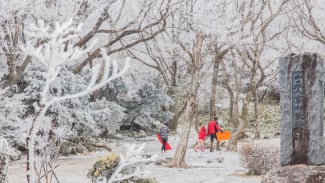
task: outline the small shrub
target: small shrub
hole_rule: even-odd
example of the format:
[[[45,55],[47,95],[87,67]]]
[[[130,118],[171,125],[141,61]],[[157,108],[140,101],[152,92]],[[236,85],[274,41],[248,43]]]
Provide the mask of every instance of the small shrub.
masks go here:
[[[122,181],[122,183],[158,183],[156,179],[154,178],[138,178],[132,177],[130,180]]]
[[[267,171],[279,166],[280,162],[279,157],[279,149],[278,147],[270,146],[263,144],[250,143],[242,146],[239,152],[240,152],[240,160],[244,167],[248,169],[248,174],[253,175],[263,175],[267,173]]]
[[[143,164],[147,162],[151,162],[156,159],[157,155],[152,156],[148,157],[143,155],[143,151],[146,144],[144,143],[138,147],[134,144],[126,144],[126,151],[123,156],[123,154],[118,155],[113,153],[106,157],[97,161],[93,166],[93,168],[88,173],[88,177],[92,177],[92,182],[101,183],[121,183],[135,182],[140,183],[156,183],[155,179],[146,178],[146,172],[143,168]]]
[[[119,155],[115,153],[113,153],[95,162],[94,166],[93,164],[93,169],[89,170],[88,175],[89,178],[90,176],[93,180],[93,181],[97,179],[99,177],[105,177],[109,178],[114,172],[120,161]]]

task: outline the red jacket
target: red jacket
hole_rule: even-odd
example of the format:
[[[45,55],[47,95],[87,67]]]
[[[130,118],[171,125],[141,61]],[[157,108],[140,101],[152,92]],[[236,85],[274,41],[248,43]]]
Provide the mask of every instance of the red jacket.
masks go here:
[[[198,137],[200,140],[204,140],[205,136],[207,136],[206,131],[206,129],[204,125],[203,125],[200,130],[199,135],[198,133]]]
[[[208,127],[208,134],[215,134],[217,129],[217,131],[222,131],[222,130],[216,122],[217,121],[213,120],[209,122]]]

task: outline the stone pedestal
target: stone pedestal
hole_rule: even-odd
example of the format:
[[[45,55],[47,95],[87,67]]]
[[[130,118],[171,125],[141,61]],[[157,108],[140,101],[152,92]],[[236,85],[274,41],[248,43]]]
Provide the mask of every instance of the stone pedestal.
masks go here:
[[[281,165],[305,164],[312,165],[320,165],[325,163],[323,136],[323,100],[324,88],[323,84],[324,72],[324,61],[318,54],[303,54],[301,55],[291,55],[281,58],[279,62],[280,76],[279,74],[280,86],[280,104],[281,126],[281,141],[280,156]]]

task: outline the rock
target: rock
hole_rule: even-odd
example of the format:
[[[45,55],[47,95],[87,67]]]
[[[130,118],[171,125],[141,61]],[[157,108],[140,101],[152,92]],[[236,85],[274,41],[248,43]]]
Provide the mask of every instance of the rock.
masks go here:
[[[83,153],[88,151],[88,149],[84,146],[80,144],[77,144],[75,148],[77,154],[78,153]]]
[[[207,160],[207,163],[212,163],[214,161],[211,160]]]
[[[139,132],[138,133],[134,133],[134,137],[137,138],[143,138],[147,137],[147,135],[144,130],[139,130]]]
[[[162,165],[163,161],[161,160],[157,160],[155,163],[155,165]]]
[[[270,170],[266,175],[262,176],[262,181],[261,183],[312,183],[324,183],[325,181],[325,166],[311,166],[303,165],[299,164],[301,165],[294,165],[281,167]]]
[[[60,147],[59,152],[60,154],[64,155],[75,154],[75,151],[74,147],[75,147],[73,143],[68,141],[63,141]]]
[[[218,163],[223,163],[224,161],[224,157],[217,157],[216,160]]]

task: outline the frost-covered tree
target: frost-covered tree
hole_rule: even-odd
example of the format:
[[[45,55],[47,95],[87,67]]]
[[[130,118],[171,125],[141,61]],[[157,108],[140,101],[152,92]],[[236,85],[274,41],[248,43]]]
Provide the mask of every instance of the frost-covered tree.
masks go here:
[[[40,20],[37,26],[32,24],[26,34],[30,37],[25,46],[20,48],[26,55],[30,55],[34,59],[41,64],[43,73],[44,85],[40,85],[39,100],[33,104],[35,114],[31,121],[26,138],[26,143],[28,148],[27,159],[27,179],[29,183],[39,181],[40,175],[36,178],[34,170],[37,170],[37,164],[35,165],[38,156],[35,152],[35,149],[45,147],[47,146],[48,138],[51,136],[45,132],[50,132],[52,119],[47,114],[48,109],[53,105],[62,101],[73,99],[87,95],[99,89],[104,86],[109,82],[121,76],[127,70],[127,65],[124,66],[122,70],[119,69],[119,65],[115,60],[111,60],[107,55],[105,50],[103,48],[101,53],[103,59],[94,60],[91,75],[85,88],[82,88],[78,91],[72,91],[65,93],[59,91],[51,92],[51,91],[56,89],[55,85],[59,80],[64,78],[60,78],[60,74],[63,68],[67,67],[72,64],[77,64],[83,56],[91,50],[95,44],[94,41],[85,48],[80,48],[68,43],[73,43],[81,30],[81,25],[77,26],[73,26],[71,19],[70,21],[62,24],[56,23],[54,28],[48,26]],[[41,44],[34,46],[35,39],[42,40]],[[43,158],[46,164],[47,166],[47,158]],[[41,162],[40,168],[44,162]],[[98,77],[101,73],[102,77]],[[46,140],[41,141],[42,138]]]
[[[237,132],[234,134],[229,147],[231,149],[236,149],[236,143],[244,134],[248,125],[249,108],[251,103],[254,103],[254,114],[256,137],[260,138],[260,122],[258,108],[259,99],[258,92],[259,88],[263,85],[267,78],[273,74],[272,68],[275,68],[274,64],[279,54],[274,52],[271,45],[273,45],[278,35],[283,33],[285,28],[280,26],[277,22],[283,12],[285,12],[288,1],[275,2],[271,1],[264,1],[264,2],[252,0],[248,2],[244,1],[239,1],[233,5],[235,12],[233,17],[238,24],[238,26],[234,28],[233,37],[238,41],[233,46],[227,57],[228,61],[223,63],[223,72],[225,76],[223,83],[228,92],[231,97],[231,105],[229,110],[231,110],[231,121]],[[255,100],[252,102],[252,98]]]
[[[297,0],[299,1],[290,2],[290,7],[292,10],[287,16],[285,23],[290,25],[290,28],[288,28],[288,33],[284,37],[289,48],[291,53],[316,52],[322,55],[324,49],[325,41],[325,37],[324,26],[325,28],[323,12],[325,7],[324,1],[316,0]]]
[[[125,114],[123,112],[124,109],[113,101],[106,100],[105,97],[92,102],[90,94],[85,96],[74,99],[66,100],[55,104],[50,107],[47,113],[53,118],[56,118],[53,122],[55,126],[59,126],[55,123],[60,123],[60,126],[69,126],[79,137],[90,137],[98,135],[104,132],[112,133],[119,129],[119,124],[122,120]],[[50,93],[54,95],[61,95],[67,93],[77,92],[88,86],[86,81],[91,77],[91,72],[90,68],[86,68],[79,74],[74,74],[71,70],[71,66],[63,67],[60,73],[59,79],[54,81]],[[26,97],[24,105],[31,106],[33,102],[40,100],[38,93],[36,91],[40,92],[45,82],[44,78],[42,76],[44,72],[40,72],[40,64],[36,62],[30,64],[26,69],[26,73],[23,74],[21,82],[26,83],[19,85],[24,92],[23,93]],[[26,112],[29,115],[34,113],[34,109],[29,106]]]
[[[185,101],[184,116],[184,122],[182,126],[181,131],[180,137],[175,154],[173,160],[169,164],[169,166],[180,167],[186,167],[185,158],[189,135],[194,117],[198,109],[198,93],[201,81],[203,70],[202,70],[206,64],[209,57],[210,44],[209,39],[211,29],[204,27],[208,24],[206,21],[202,21],[201,17],[204,13],[205,8],[201,9],[202,5],[206,5],[204,1],[188,1],[185,6],[183,11],[178,15],[181,20],[177,26],[179,26],[180,33],[177,41],[177,45],[181,51],[177,58],[183,61],[186,66],[186,69],[189,79],[183,89],[186,91]]]
[[[78,41],[75,41],[75,46],[82,47],[86,46],[95,39],[99,39],[102,41],[95,45],[88,55],[83,58],[83,62],[75,66],[74,71],[78,73],[93,60],[101,56],[100,50],[103,46],[109,55],[119,54],[125,50],[138,44],[152,39],[165,30],[165,20],[169,14],[170,0],[133,1],[125,0],[99,0],[93,1],[87,0],[77,1],[73,0],[59,1],[29,0],[22,2],[19,0],[12,0],[8,1],[0,1],[0,39],[1,75],[6,76],[1,78],[0,85],[3,88],[18,82],[30,61],[31,57],[22,57],[19,51],[19,46],[25,39],[24,31],[29,24],[34,23],[40,18],[53,26],[57,21],[61,22],[66,21],[71,18],[76,22],[81,22],[85,23],[82,33],[79,34]],[[35,42],[36,46],[39,43]]]
[[[26,36],[23,31],[32,23],[36,24],[39,17],[54,28],[56,20],[62,22],[72,18],[75,23],[84,22],[84,26],[78,37],[75,37],[74,46],[79,47],[88,47],[91,42],[95,39],[100,39],[101,41],[94,45],[88,54],[82,56],[83,62],[74,65],[69,68],[64,68],[61,75],[68,73],[71,75],[66,75],[66,79],[69,80],[70,76],[75,77],[71,72],[63,72],[66,69],[73,69],[75,73],[79,74],[81,82],[85,73],[87,73],[88,67],[92,65],[92,60],[101,57],[100,50],[104,46],[107,54],[117,58],[123,57],[124,50],[132,47],[152,39],[165,30],[165,21],[169,14],[169,9],[172,5],[170,0],[131,1],[121,0],[105,0],[91,1],[87,0],[79,1],[72,0],[62,1],[57,1],[29,0],[22,2],[18,0],[0,1],[0,39],[0,88],[13,87],[9,92],[14,91],[14,95],[26,92],[33,91],[38,84],[34,79],[30,80],[29,76],[38,72],[32,72],[33,68],[38,66],[31,62],[31,56],[24,57],[20,52],[19,45],[26,42]],[[92,106],[96,106],[96,101],[106,108],[98,109],[102,114],[102,119],[96,121],[105,121],[106,129],[117,129],[116,123],[108,128],[107,124],[113,124],[109,121],[119,121],[123,118],[122,109],[117,106],[107,108],[113,104],[96,98],[106,91],[111,85],[106,88],[101,89],[82,99],[83,103],[79,103],[72,100],[53,105],[47,112],[57,116],[59,110],[62,114],[56,119],[72,123],[76,120],[76,126],[82,126],[82,119],[86,119],[94,125],[95,120],[90,117],[85,115],[88,109],[84,107],[84,104],[89,102],[87,98],[91,97]],[[20,106],[25,107],[28,114],[33,112],[29,105],[31,101],[36,100],[40,97],[31,95],[25,104]],[[61,92],[68,92],[74,84],[84,86],[77,79],[76,82],[61,90]],[[26,101],[24,97],[31,93],[18,96],[13,96],[12,101]],[[109,115],[108,108],[114,111],[116,119]],[[34,41],[34,46],[41,44],[41,40],[39,39]],[[79,109],[70,109],[70,106],[74,106]],[[22,110],[19,116],[26,115]],[[17,121],[7,121],[10,124]]]

